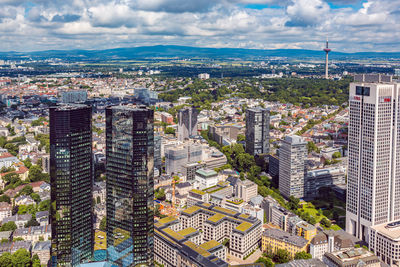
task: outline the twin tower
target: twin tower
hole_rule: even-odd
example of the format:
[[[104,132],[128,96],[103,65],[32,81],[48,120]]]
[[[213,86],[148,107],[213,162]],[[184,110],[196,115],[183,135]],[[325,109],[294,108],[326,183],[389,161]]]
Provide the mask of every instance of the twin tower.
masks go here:
[[[108,107],[106,111],[106,162],[107,260],[117,266],[153,266],[153,244],[154,240],[153,215],[154,178],[153,174],[154,164],[154,111],[143,106],[128,105]],[[92,195],[93,180],[92,145],[92,107],[85,105],[63,105],[50,108],[50,165],[51,187],[51,215],[52,233],[51,256],[52,266],[74,266],[80,263],[93,260],[94,239]]]

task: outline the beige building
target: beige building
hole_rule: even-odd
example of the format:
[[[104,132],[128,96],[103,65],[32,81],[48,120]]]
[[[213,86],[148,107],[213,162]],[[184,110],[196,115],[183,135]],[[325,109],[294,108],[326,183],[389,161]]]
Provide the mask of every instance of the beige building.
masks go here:
[[[383,224],[371,227],[371,237],[369,247],[381,260],[391,266],[400,266],[400,222],[395,222],[393,223]]]
[[[0,202],[0,220],[1,222],[4,218],[12,216],[12,205],[6,202]]]
[[[257,196],[258,185],[251,181],[246,179],[247,180],[241,181],[241,180],[236,184],[235,189],[235,195],[240,198],[244,200],[244,202],[249,202],[251,198]]]
[[[379,258],[369,251],[363,248],[351,248],[351,249],[339,251],[331,253],[326,253],[323,257],[323,262],[329,267],[353,267],[357,266],[370,267],[381,267],[381,264]]]
[[[307,246],[308,242],[305,238],[295,235],[286,232],[278,229],[267,229],[263,232],[262,241],[262,251],[268,253],[276,253],[280,248],[289,252],[292,258],[294,258],[295,254],[299,252],[307,252]]]
[[[180,220],[174,217],[168,217],[160,220],[155,223],[154,254],[154,258],[156,263],[164,265],[165,267],[186,266],[213,267],[226,267],[229,265],[225,262],[227,253],[227,248],[220,243],[214,240],[204,242],[202,232],[192,227],[183,228]]]
[[[242,259],[251,253],[254,249],[258,248],[259,243],[261,238],[262,224],[257,218],[228,209],[218,207],[208,203],[199,203],[181,212],[180,220],[183,228],[192,227],[203,231],[203,237],[204,241],[216,240],[216,241],[221,242],[226,239],[230,239],[230,254],[234,256]]]

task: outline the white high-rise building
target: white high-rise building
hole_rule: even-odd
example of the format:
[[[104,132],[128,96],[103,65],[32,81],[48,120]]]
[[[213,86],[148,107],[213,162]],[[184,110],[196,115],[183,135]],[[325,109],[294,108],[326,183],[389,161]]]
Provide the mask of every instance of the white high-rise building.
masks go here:
[[[279,189],[282,195],[287,198],[291,196],[298,198],[303,198],[305,190],[305,161],[307,157],[307,142],[304,141],[302,137],[295,135],[293,136],[286,136],[279,151]]]
[[[351,234],[369,243],[371,242],[371,227],[377,225],[400,220],[400,109],[400,84],[394,83],[391,76],[375,75],[356,75],[355,82],[350,85],[349,99],[350,111],[349,132],[348,139],[349,159],[347,187],[346,231]]]

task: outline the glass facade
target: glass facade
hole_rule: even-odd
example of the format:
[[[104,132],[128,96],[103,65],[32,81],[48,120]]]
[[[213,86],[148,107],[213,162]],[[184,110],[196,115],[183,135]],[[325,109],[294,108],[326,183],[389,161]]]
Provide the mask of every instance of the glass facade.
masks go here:
[[[154,112],[146,107],[124,106],[115,106],[106,108],[106,156],[107,198],[106,202],[107,208],[107,236],[108,260],[117,266],[154,266],[153,256],[154,222],[153,215],[154,177]]]
[[[262,108],[258,107],[251,109],[247,109],[246,114],[246,152],[252,155],[269,154],[269,131],[270,115],[269,110]]]
[[[92,143],[91,120],[91,107],[84,105],[63,105],[50,108],[50,163],[51,195],[50,220],[52,227],[51,254],[52,266],[75,266],[81,262],[85,262],[91,259],[93,250],[92,209]]]

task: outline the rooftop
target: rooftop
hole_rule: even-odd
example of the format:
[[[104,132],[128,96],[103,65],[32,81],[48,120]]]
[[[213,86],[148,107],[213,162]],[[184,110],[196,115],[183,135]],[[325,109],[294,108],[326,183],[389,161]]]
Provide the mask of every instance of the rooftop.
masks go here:
[[[191,227],[184,229],[177,232],[179,234],[185,237],[197,232],[197,230]]]
[[[346,263],[356,263],[363,259],[363,261],[367,258],[371,260],[377,260],[379,263],[379,259],[371,252],[366,249],[362,248],[353,248],[343,251],[343,250],[325,254],[328,258],[335,261],[335,262]]]
[[[251,224],[247,222],[245,222],[241,223],[239,226],[238,225],[235,229],[239,231],[244,232],[248,230],[248,229],[252,227],[252,224]]]
[[[291,244],[301,248],[307,245],[308,241],[304,238],[299,236],[293,235],[284,231],[277,229],[266,229],[263,234],[263,236],[264,236],[278,240],[282,241],[283,242]]]
[[[390,239],[397,241],[400,241],[400,224],[396,225],[394,224],[396,223],[391,223],[387,224],[384,224],[373,226],[371,228],[376,230],[379,234],[383,235]]]
[[[205,177],[210,177],[219,175],[216,173],[218,172],[213,171],[215,170],[207,169],[200,169],[196,171],[196,174],[198,174]]]
[[[211,240],[207,242],[200,245],[200,247],[208,251],[209,251],[219,246],[221,246],[221,244],[215,240]]]
[[[206,193],[200,190],[196,189],[192,189],[191,192],[201,195],[207,194]]]
[[[202,208],[197,206],[193,206],[189,208],[188,208],[183,211],[184,213],[191,214],[201,209]]]

